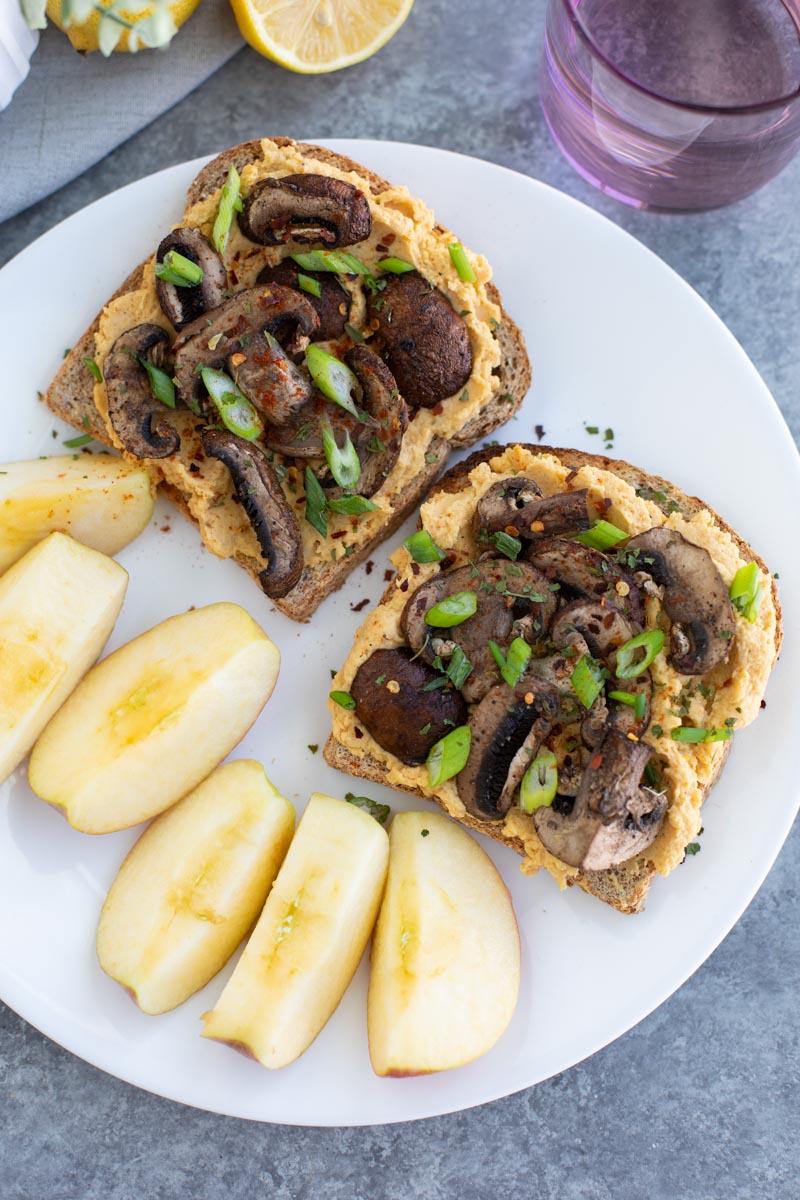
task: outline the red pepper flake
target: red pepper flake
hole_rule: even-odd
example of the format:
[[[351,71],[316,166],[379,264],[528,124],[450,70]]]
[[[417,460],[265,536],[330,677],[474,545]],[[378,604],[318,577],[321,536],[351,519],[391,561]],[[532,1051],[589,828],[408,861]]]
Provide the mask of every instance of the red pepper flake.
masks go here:
[[[439,403],[433,407],[431,411],[437,416],[443,414],[443,404]]]
[[[411,569],[414,576],[418,576],[420,574],[421,568],[419,564],[415,562],[411,562]]]
[[[228,271],[229,278],[231,282],[234,286],[238,285],[239,281],[238,277],[235,271],[230,267]],[[238,254],[236,257],[238,258]]]
[[[360,612],[367,606],[369,602],[369,598],[365,598],[355,604],[351,604],[350,607],[353,612]]]
[[[370,575],[374,567],[374,561],[370,559],[366,562],[365,567],[365,571],[366,575]]]
[[[541,442],[545,435],[545,429],[540,423],[535,426],[535,433],[537,440]]]
[[[392,581],[395,575],[395,571],[391,569],[387,569],[384,573],[384,581],[388,583]]]
[[[383,253],[386,253],[388,248],[386,244],[382,242],[376,243],[376,250]]]
[[[565,482],[568,486],[576,477],[578,473],[578,469],[571,469],[565,478]]]
[[[593,756],[589,763],[590,769],[594,770],[598,770],[602,764],[604,759],[603,754],[599,753]]]
[[[345,536],[348,530],[341,530],[335,532],[331,534],[331,539],[336,539],[341,538]]]
[[[403,592],[407,592],[409,585],[409,581],[404,579],[399,586],[399,590]]]
[[[512,524],[510,524],[504,527],[504,531],[511,536],[519,537],[519,528]]]
[[[354,726],[354,732],[357,739],[363,738],[364,735],[362,730],[358,726]]]
[[[383,241],[386,246],[391,246],[397,236],[393,232],[389,232],[383,236]]]
[[[189,471],[194,474],[199,473],[200,468],[195,462],[191,462],[189,466]]]
[[[767,707],[766,702],[763,698],[760,702],[760,707],[761,709],[765,709]]]

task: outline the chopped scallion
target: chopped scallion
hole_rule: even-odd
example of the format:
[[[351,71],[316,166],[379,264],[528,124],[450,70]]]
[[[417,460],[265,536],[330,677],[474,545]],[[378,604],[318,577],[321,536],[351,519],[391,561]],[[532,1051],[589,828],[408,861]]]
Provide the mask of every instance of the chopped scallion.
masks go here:
[[[735,608],[742,617],[750,623],[756,623],[763,596],[763,588],[761,583],[759,568],[757,562],[751,562],[737,571],[730,586],[729,592],[730,598]]]
[[[354,710],[357,704],[349,692],[341,690],[332,690],[329,694],[330,699],[339,706],[347,710]]]
[[[357,386],[356,377],[347,365],[333,355],[323,350],[315,344],[310,344],[306,351],[306,364],[314,382],[323,395],[357,418],[358,412],[351,393]]]
[[[63,445],[70,449],[76,449],[86,445],[94,440],[93,436],[90,434],[84,434],[64,441]]]
[[[147,373],[153,394],[157,400],[173,410],[176,406],[176,391],[172,377],[166,372],[156,366],[144,357],[139,357],[138,361]]]
[[[324,491],[316,476],[309,466],[305,472],[305,489],[306,495],[305,518],[323,537],[327,537],[326,499]]]
[[[225,372],[206,367],[201,369],[201,378],[226,428],[236,435],[252,441],[263,433],[263,423],[257,409],[251,403],[238,386]]]
[[[469,725],[454,728],[434,745],[429,753],[427,760],[429,786],[436,787],[458,774],[465,766],[469,755],[471,740],[471,731]]]
[[[516,560],[522,548],[522,544],[520,539],[501,530],[492,534],[491,539],[500,552],[512,561]]]
[[[345,800],[356,807],[361,808],[378,821],[381,825],[385,825],[391,811],[390,806],[378,803],[365,796],[359,796],[349,792],[345,794]]]
[[[501,666],[501,674],[506,683],[511,687],[515,687],[527,668],[531,655],[531,647],[523,638],[517,637],[510,644],[505,661]]]
[[[615,673],[618,678],[623,679],[635,678],[640,675],[649,667],[663,647],[665,639],[663,631],[657,630],[650,630],[638,635],[622,645],[617,651]],[[637,650],[643,650],[643,656],[637,656]]]
[[[299,288],[305,292],[318,298],[321,298],[321,286],[319,281],[299,271],[297,276]]]
[[[103,376],[100,367],[94,359],[85,356],[82,361],[97,382],[102,384],[103,380]]]
[[[164,256],[163,260],[155,264],[155,274],[157,278],[179,287],[190,287],[195,286],[202,282],[204,275],[203,269],[196,263],[174,250],[170,250]]]
[[[378,511],[380,507],[364,496],[358,495],[348,495],[328,500],[328,506],[331,511],[342,514],[353,515],[361,515],[373,511]]]
[[[425,530],[420,530],[403,540],[403,545],[416,563],[440,562],[446,557],[445,553],[433,540],[429,532]]]
[[[523,777],[520,788],[520,809],[530,815],[538,808],[551,805],[557,793],[558,779],[557,757],[548,749],[541,749],[531,763]]]
[[[344,445],[339,448],[333,429],[328,421],[323,421],[320,425],[325,456],[332,475],[338,485],[348,490],[355,488],[361,475],[361,464],[356,450],[351,440],[349,432],[345,433]]]
[[[394,274],[401,274],[406,273],[415,269],[413,264],[405,260],[395,257],[390,256],[379,261],[377,265],[385,271]]]
[[[475,282],[477,277],[467,257],[465,250],[461,244],[456,243],[448,245],[448,248],[451,260],[461,280],[465,282]]]
[[[425,624],[438,628],[449,628],[461,624],[477,612],[477,597],[474,591],[465,590],[447,597],[432,607],[425,615]]]
[[[240,191],[240,177],[235,167],[231,166],[228,173],[227,179],[221,190],[219,205],[212,231],[212,242],[219,255],[225,252],[234,212],[242,212],[242,203]]]
[[[571,673],[571,684],[582,705],[588,710],[603,689],[603,676],[602,669],[599,663],[589,655],[583,655]]]
[[[600,550],[605,550],[615,546],[620,542],[626,539],[631,535],[607,521],[601,519],[594,521],[592,528],[577,535],[574,540],[590,547]]]

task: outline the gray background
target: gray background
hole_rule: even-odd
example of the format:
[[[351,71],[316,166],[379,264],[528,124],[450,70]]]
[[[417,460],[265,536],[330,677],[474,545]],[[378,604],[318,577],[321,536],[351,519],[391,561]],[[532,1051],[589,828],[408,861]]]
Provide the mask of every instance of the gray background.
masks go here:
[[[676,995],[626,1036],[588,1061],[527,1092],[466,1113],[414,1124],[361,1130],[308,1130],[246,1123],[184,1108],[114,1080],[54,1046],[8,1010],[0,1009],[0,1197],[4,1200],[147,1200],[329,1197],[333,1200],[457,1200],[530,1196],[562,1200],[795,1199],[800,1171],[798,1016],[800,961],[797,944],[800,835],[796,827],[757,898],[721,947]],[[501,7],[474,0],[418,0],[410,19],[392,42],[373,60],[334,76],[297,78],[244,50],[201,88],[62,191],[0,227],[3,261],[86,202],[156,169],[266,133],[390,138],[446,147],[496,161],[543,179],[602,211],[660,254],[712,304],[744,346],[767,381],[797,437],[800,426],[800,232],[797,219],[800,158],[761,193],[727,210],[686,218],[637,213],[602,198],[572,173],[551,142],[538,104],[537,74],[545,0],[507,0]]]

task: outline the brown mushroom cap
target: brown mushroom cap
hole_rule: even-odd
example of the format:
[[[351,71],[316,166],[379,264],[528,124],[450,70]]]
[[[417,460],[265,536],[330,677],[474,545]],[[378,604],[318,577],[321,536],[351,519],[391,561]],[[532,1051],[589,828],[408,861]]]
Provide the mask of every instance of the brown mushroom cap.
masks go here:
[[[633,741],[609,729],[586,767],[575,801],[571,806],[559,803],[537,809],[534,815],[535,829],[545,848],[567,865],[586,870],[604,870],[617,866],[647,849],[659,831],[666,811],[666,798],[640,786],[641,777],[652,752],[644,743]]]
[[[588,507],[588,489],[560,493],[543,498],[535,481],[522,475],[512,479],[502,480],[490,487],[477,503],[475,518],[475,533],[479,536],[482,530],[491,533],[504,530],[524,540],[547,535],[566,534],[588,529],[591,523]]]
[[[157,367],[169,369],[169,337],[162,327],[145,322],[125,332],[114,342],[103,364],[103,372],[106,389],[108,418],[116,435],[124,449],[141,459],[161,459],[176,453],[180,447],[180,435],[166,419],[166,409],[155,397],[146,371],[138,359],[145,358]]]
[[[277,178],[264,179],[253,187],[243,202],[243,209],[238,218],[241,232],[252,241],[268,245],[281,245],[291,241],[306,244],[322,244],[326,249],[347,246],[365,240],[371,232],[371,215],[368,201],[363,192],[351,184],[331,177],[317,174],[295,174]]]
[[[289,361],[284,349],[290,354],[308,340],[317,329],[318,319],[315,310],[301,293],[274,284],[244,289],[211,312],[188,325],[179,335],[174,344],[176,381],[181,398],[190,408],[203,393],[199,372],[202,367],[228,371],[240,380],[240,386],[250,400],[274,421],[288,422],[311,398],[311,381]]]
[[[628,542],[625,552],[638,553],[637,566],[665,588],[663,600],[664,609],[673,623],[672,644],[669,660],[674,669],[685,675],[701,675],[727,660],[732,647],[735,619],[727,587],[707,550],[689,541],[678,532],[661,527],[639,534]]]
[[[491,688],[473,711],[470,718],[471,741],[468,761],[456,778],[458,793],[467,810],[472,816],[485,821],[500,820],[507,813],[524,774],[550,729],[558,711],[558,696],[539,681],[526,678],[513,689],[503,682]]]
[[[641,622],[643,615],[642,598],[633,576],[612,557],[597,549],[559,537],[542,537],[529,544],[525,551],[525,558],[536,565],[550,580],[557,581],[568,595],[576,594],[598,599],[603,598],[637,622]]]
[[[555,596],[540,573],[529,564],[512,562],[501,558],[486,558],[474,565],[436,574],[418,588],[407,601],[401,620],[404,636],[411,647],[429,661],[449,659],[458,644],[472,664],[473,670],[461,690],[469,702],[478,701],[500,679],[499,670],[488,644],[492,640],[505,652],[513,639],[519,635],[532,643],[545,637],[556,603]],[[446,628],[436,628],[426,623],[426,614],[446,597],[464,591],[474,592],[477,603],[476,613],[460,624]]]
[[[206,312],[222,304],[226,296],[227,285],[227,273],[221,257],[199,229],[191,227],[180,227],[169,234],[160,242],[156,254],[156,262],[161,263],[168,252],[175,251],[196,264],[203,270],[203,278],[199,284],[187,287],[180,287],[156,277],[156,292],[162,310],[176,330],[180,330]]]
[[[283,597],[298,583],[304,565],[301,533],[297,517],[289,504],[273,469],[258,447],[226,430],[206,429],[201,434],[203,449],[206,454],[223,462],[230,472],[237,495],[246,513],[258,540],[262,555],[269,565],[259,573],[259,582],[265,594],[273,598]]]
[[[409,765],[417,765],[425,761],[432,747],[453,728],[465,724],[467,719],[467,707],[461,695],[450,686],[424,690],[441,676],[420,659],[413,660],[409,650],[402,648],[375,651],[359,668],[349,691],[356,703],[355,715],[383,749]]]
[[[467,382],[472,372],[473,359],[467,326],[443,293],[415,270],[399,275],[384,276],[385,288],[369,298],[370,324],[377,327],[372,344],[387,362],[407,403],[414,407],[431,407],[457,393]]]
[[[319,319],[319,326],[315,334],[315,340],[324,341],[339,339],[345,332],[345,325],[350,316],[351,297],[348,291],[342,287],[336,275],[329,272],[303,271],[290,257],[275,265],[263,267],[257,278],[257,284],[268,284],[272,283],[302,291],[299,286],[298,275],[302,273],[316,281],[321,289],[319,298],[307,292],[302,292],[315,310]]]

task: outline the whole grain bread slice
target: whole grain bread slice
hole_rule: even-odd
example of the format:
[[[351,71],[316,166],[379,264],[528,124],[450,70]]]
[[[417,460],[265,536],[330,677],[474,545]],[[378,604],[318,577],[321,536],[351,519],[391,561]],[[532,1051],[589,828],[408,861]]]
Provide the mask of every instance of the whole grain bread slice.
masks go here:
[[[305,567],[299,581],[288,595],[274,602],[288,617],[306,622],[327,595],[341,587],[354,568],[371,555],[377,545],[394,532],[422,501],[453,449],[466,447],[498,428],[516,412],[530,387],[531,371],[522,333],[503,308],[498,288],[489,283],[487,290],[491,300],[502,308],[502,319],[495,333],[502,357],[495,374],[496,385],[490,399],[477,415],[448,441],[436,436],[427,448],[425,467],[393,500],[394,511],[375,537],[358,546],[355,552],[334,562]],[[64,361],[45,395],[45,402],[54,413],[82,431],[90,432],[97,440],[111,447],[111,439],[94,402],[94,379],[84,360],[93,358],[101,314],[97,315]],[[261,156],[261,140],[251,140],[225,151],[204,166],[190,185],[187,195],[187,208],[214,194],[225,182],[231,165],[240,171]],[[269,139],[281,147],[294,147],[303,154],[346,171],[356,171],[375,195],[392,185],[353,160],[321,147],[277,137]],[[161,481],[160,490],[192,521],[188,495]],[[233,557],[256,581],[265,564],[261,559],[239,552]],[[132,272],[110,300],[141,287],[144,263]]]
[[[719,526],[731,536],[744,557],[756,561],[761,569],[769,575],[777,618],[773,661],[777,659],[782,639],[781,606],[776,584],[765,563],[739,535],[701,499],[686,494],[662,477],[651,475],[624,461],[577,450],[519,443],[528,452],[554,455],[566,466],[577,472],[584,465],[613,472],[654,503],[668,516],[678,507],[687,520],[702,510],[710,512]],[[623,913],[632,914],[642,911],[656,871],[646,852],[612,869],[601,871],[582,871],[567,881]],[[348,774],[407,791],[426,800],[431,799],[415,788],[388,782],[389,764],[368,752],[358,755],[331,735],[324,749],[324,756],[329,765]],[[502,447],[489,446],[478,450],[450,469],[431,492],[430,498],[439,493],[457,494],[467,486],[470,472],[477,466],[497,456]],[[458,819],[471,830],[484,834],[505,845],[524,857],[525,849],[521,839],[504,835],[498,827],[465,814]],[[703,801],[716,781],[729,753],[731,743],[727,742],[715,775],[703,790]],[[389,597],[391,585],[383,596]]]

